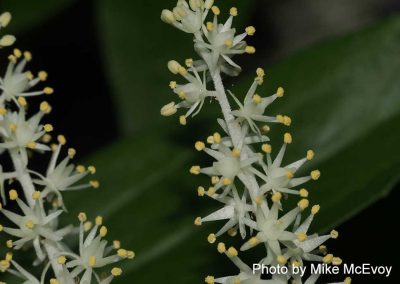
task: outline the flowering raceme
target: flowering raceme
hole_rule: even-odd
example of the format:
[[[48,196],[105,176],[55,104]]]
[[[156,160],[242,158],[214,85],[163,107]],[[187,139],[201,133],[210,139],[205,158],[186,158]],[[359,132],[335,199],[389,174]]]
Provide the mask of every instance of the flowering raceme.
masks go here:
[[[62,197],[64,192],[99,187],[99,182],[95,180],[85,182],[81,181],[89,175],[95,174],[96,168],[92,166],[74,165],[71,161],[77,152],[72,148],[66,149],[67,139],[62,135],[56,136],[56,141],[52,142],[53,125],[42,122],[53,108],[44,100],[33,115],[29,115],[29,111],[35,111],[34,107],[28,108],[27,98],[32,96],[51,95],[54,90],[50,87],[37,87],[47,79],[47,72],[39,71],[36,76],[25,68],[32,59],[31,53],[27,51],[23,52],[16,48],[8,58],[9,63],[4,75],[0,77],[0,155],[9,155],[13,166],[8,170],[5,165],[0,165],[0,191],[1,195],[0,212],[8,221],[9,226],[0,225],[0,231],[8,235],[7,247],[9,251],[0,262],[0,272],[8,272],[19,278],[22,283],[37,284],[47,283],[56,284],[95,283],[108,284],[117,276],[121,275],[122,271],[119,267],[112,267],[109,273],[98,274],[105,266],[113,265],[123,259],[133,259],[134,252],[123,249],[119,241],[114,241],[111,245],[106,239],[108,231],[101,216],[97,216],[93,223],[87,219],[86,213],[81,212],[78,217],[80,224],[77,228],[72,224],[60,228],[60,217],[67,211]],[[42,268],[41,276],[34,275],[32,270],[17,263],[12,255],[27,249],[33,250],[35,254],[34,266]],[[47,154],[52,153],[45,173],[32,169],[29,160],[32,154]],[[15,38],[10,35],[5,35],[0,40],[0,48],[14,44]],[[9,12],[0,15],[0,28],[6,27],[12,18]],[[78,245],[78,252],[74,252],[73,247],[69,247],[65,240],[74,236]],[[66,157],[59,161],[64,151]],[[5,207],[13,202],[16,206]]]
[[[291,117],[284,115],[267,115],[268,106],[276,100],[283,97],[285,93],[283,87],[278,87],[274,95],[263,97],[257,93],[257,88],[264,83],[265,71],[261,68],[257,68],[253,83],[241,101],[239,96],[226,89],[222,80],[222,75],[237,76],[242,68],[233,61],[234,56],[240,54],[253,54],[256,50],[245,41],[248,36],[253,36],[257,30],[252,26],[247,27],[243,33],[238,33],[233,26],[233,20],[238,14],[238,9],[234,7],[230,9],[228,19],[221,23],[221,10],[215,5],[213,0],[179,0],[172,10],[163,10],[160,17],[163,21],[185,32],[193,35],[195,51],[199,59],[188,58],[183,65],[172,59],[168,64],[168,69],[174,74],[182,76],[185,81],[181,83],[172,80],[170,87],[180,100],[179,103],[171,102],[161,108],[162,116],[172,116],[182,108],[190,109],[179,117],[179,123],[186,126],[189,116],[193,117],[201,110],[205,99],[217,102],[221,108],[222,118],[216,119],[222,130],[211,135],[204,141],[196,141],[195,149],[209,155],[214,161],[211,165],[203,167],[197,165],[191,166],[190,173],[195,175],[204,174],[210,178],[210,184],[207,189],[201,185],[197,191],[199,196],[208,196],[221,204],[221,208],[205,217],[197,217],[194,222],[198,226],[211,221],[226,221],[218,232],[210,234],[207,239],[213,245],[225,232],[234,237],[238,230],[242,239],[246,239],[240,251],[247,251],[261,244],[266,248],[266,256],[254,263],[273,266],[303,266],[305,261],[316,261],[339,266],[343,260],[328,253],[324,243],[329,239],[338,237],[337,231],[332,230],[330,234],[320,236],[309,231],[310,224],[320,209],[319,205],[310,206],[308,198],[309,193],[303,186],[306,182],[318,180],[321,174],[317,169],[304,176],[299,176],[298,171],[306,162],[313,159],[315,153],[311,150],[305,151],[304,157],[290,164],[283,164],[284,154],[293,140],[292,135],[288,132],[284,134],[282,147],[274,156],[267,134],[270,129],[269,124],[276,123],[291,126]],[[264,280],[239,258],[239,251],[234,246],[227,248],[224,242],[218,242],[217,247],[218,252],[227,256],[237,267],[240,272],[236,275],[217,278],[210,275],[205,278],[207,284],[220,283],[293,283],[315,283],[320,275],[313,275],[304,281],[298,274],[274,275],[269,280]],[[285,208],[283,200],[290,195],[299,197],[296,207],[283,214]],[[343,283],[349,284],[352,279],[346,278]]]

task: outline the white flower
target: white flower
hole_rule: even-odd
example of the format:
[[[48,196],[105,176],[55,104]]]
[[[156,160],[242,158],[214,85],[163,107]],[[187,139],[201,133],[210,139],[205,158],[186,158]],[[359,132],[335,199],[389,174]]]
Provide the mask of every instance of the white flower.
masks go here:
[[[85,238],[85,233],[87,226],[91,224],[86,222],[86,214],[80,212],[79,217],[80,222],[79,237],[79,254],[68,252],[61,252],[60,254],[73,259],[65,264],[68,269],[72,269],[71,274],[74,278],[81,274],[83,271],[83,276],[81,277],[81,283],[91,283],[93,274],[99,283],[100,279],[93,269],[96,268],[100,268],[110,264],[112,264],[124,258],[133,258],[135,254],[131,251],[129,251],[119,248],[116,254],[109,254],[117,247],[113,246],[107,246],[108,241],[104,239],[107,233],[107,228],[102,225],[102,218],[97,216],[94,228],[93,227]],[[117,268],[115,268],[112,273],[115,276],[119,276],[121,271]],[[107,281],[111,281],[112,277],[107,279]]]
[[[265,243],[268,253],[267,258],[263,261],[267,264],[270,264],[278,258],[282,256],[282,252],[280,243],[293,242],[296,238],[295,234],[287,230],[288,226],[293,222],[300,211],[300,207],[297,207],[290,211],[280,218],[278,220],[278,213],[280,205],[279,202],[274,202],[270,210],[266,213],[259,207],[256,213],[256,219],[257,227],[255,228],[258,232],[255,237],[253,237],[248,241],[242,245],[241,250],[247,250],[261,243]],[[284,264],[287,262],[281,263],[284,261],[278,261],[279,264]]]
[[[247,123],[253,132],[260,134],[260,131],[255,122],[281,122],[290,125],[291,119],[286,116],[282,116],[283,121],[278,121],[277,117],[273,117],[264,115],[265,109],[278,98],[283,96],[283,89],[278,89],[275,95],[267,97],[262,97],[256,93],[257,87],[262,77],[263,76],[257,76],[252,85],[245,96],[243,105],[231,92],[231,95],[240,109],[232,111],[232,114],[237,118],[239,123]],[[257,72],[261,72],[260,70]],[[281,116],[277,116],[280,118]]]
[[[14,54],[9,56],[9,64],[6,71],[4,77],[0,78],[0,89],[2,92],[0,96],[0,104],[1,106],[5,100],[7,102],[12,100],[18,105],[20,104],[17,99],[20,97],[24,97],[35,96],[45,94],[53,94],[53,89],[49,87],[45,87],[43,90],[37,91],[28,91],[33,87],[37,85],[41,81],[45,81],[47,77],[47,73],[45,71],[41,71],[38,73],[38,77],[35,78],[33,74],[29,71],[24,71],[27,62],[31,60],[32,55],[26,51],[22,54],[22,52],[18,49],[14,49]]]
[[[41,246],[41,238],[48,239],[57,242],[62,240],[64,236],[71,232],[72,227],[70,226],[57,230],[58,223],[57,218],[62,212],[61,210],[55,211],[50,211],[48,215],[47,215],[39,201],[40,197],[40,192],[34,192],[35,206],[31,208],[18,198],[18,194],[14,189],[9,192],[11,199],[16,201],[21,210],[24,215],[19,215],[3,208],[1,211],[7,218],[17,226],[17,228],[4,227],[4,232],[20,239],[12,242],[12,246],[16,249],[21,249],[23,246],[33,244],[34,247],[39,260],[43,260],[45,258],[45,254]]]
[[[0,136],[3,141],[0,145],[0,148],[13,150],[14,149],[19,150],[24,157],[24,162],[27,162],[26,149],[27,148],[34,150],[44,151],[51,150],[48,146],[39,142],[39,141],[48,130],[52,126],[39,124],[45,113],[44,109],[28,119],[26,119],[25,109],[21,108],[18,112],[8,112],[3,116],[3,120],[0,120]]]
[[[216,200],[224,204],[224,207],[205,217],[201,218],[201,222],[206,222],[220,220],[229,220],[215,235],[215,238],[223,234],[229,230],[238,227],[243,239],[246,235],[246,231],[245,226],[250,226],[255,227],[255,223],[250,216],[250,212],[252,212],[253,206],[247,203],[247,197],[245,193],[240,199],[238,192],[234,186],[232,192],[233,197],[229,196],[221,197],[217,194],[210,193],[209,195]]]
[[[165,9],[162,11],[161,18],[163,21],[187,33],[195,33],[199,32],[202,27],[204,19],[207,15],[209,7],[206,10],[205,5],[203,0],[190,0],[189,4],[184,0],[178,0],[176,7],[174,7],[172,11]]]
[[[57,162],[62,147],[66,141],[62,135],[58,137],[59,145],[54,147],[53,153],[47,169],[46,176],[44,176],[37,172],[30,171],[41,179],[33,179],[34,183],[45,187],[42,192],[43,197],[47,197],[49,201],[57,200],[57,203],[65,209],[65,206],[63,201],[62,192],[66,191],[77,190],[98,186],[98,181],[91,181],[87,183],[76,185],[75,184],[85,177],[89,173],[94,174],[96,170],[94,166],[89,166],[87,169],[81,165],[75,167],[74,164],[68,164],[75,154],[75,150],[71,148],[68,150],[68,154],[58,165]]]
[[[266,175],[258,172],[254,173],[264,180],[265,184],[260,187],[260,194],[264,194],[270,191],[301,195],[303,197],[307,197],[308,193],[305,189],[297,190],[291,189],[305,183],[311,179],[315,180],[319,178],[320,172],[317,170],[311,172],[310,176],[307,176],[295,178],[294,175],[305,162],[313,159],[315,153],[311,150],[307,151],[306,157],[288,165],[282,167],[282,161],[288,144],[292,143],[292,137],[289,133],[285,133],[284,138],[284,142],[279,152],[273,162],[270,154],[272,148],[268,145],[263,145],[263,148],[267,156],[267,165],[263,161],[261,164]]]

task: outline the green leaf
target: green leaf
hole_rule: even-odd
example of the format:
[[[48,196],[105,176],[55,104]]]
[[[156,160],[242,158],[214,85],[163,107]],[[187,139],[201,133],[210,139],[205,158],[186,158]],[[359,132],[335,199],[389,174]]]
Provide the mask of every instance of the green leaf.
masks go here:
[[[193,56],[192,36],[184,33],[164,23],[160,19],[161,10],[166,8],[171,9],[176,5],[176,1],[156,0],[152,1],[144,0],[133,1],[117,0],[100,0],[98,14],[98,21],[104,47],[104,54],[106,65],[112,84],[114,98],[118,111],[119,124],[125,134],[130,134],[147,126],[152,125],[157,121],[160,107],[173,97],[169,99],[170,91],[166,87],[172,78],[166,66],[167,62],[172,59],[183,61]],[[231,3],[227,1],[218,1],[222,12],[227,14],[232,3],[238,7],[240,15],[238,27],[244,27],[243,23],[247,19],[246,15],[250,15],[250,9],[255,1],[235,1]],[[146,116],[145,121],[142,116]]]
[[[77,0],[42,0],[38,1],[26,0],[3,0],[0,4],[0,11],[8,11],[12,13],[13,17],[12,21],[7,29],[8,32],[18,32],[29,29],[46,21],[50,17],[54,16],[58,12],[65,8],[69,5],[75,2]]]

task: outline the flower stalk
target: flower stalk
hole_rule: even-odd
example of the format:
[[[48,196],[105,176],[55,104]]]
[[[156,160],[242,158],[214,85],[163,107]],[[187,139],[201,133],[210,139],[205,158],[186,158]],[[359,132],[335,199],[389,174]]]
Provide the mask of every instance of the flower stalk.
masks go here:
[[[331,265],[340,265],[343,260],[328,253],[324,243],[330,239],[337,239],[338,233],[333,229],[330,234],[322,235],[309,232],[309,227],[321,207],[317,204],[310,206],[309,193],[303,186],[306,182],[318,180],[321,174],[319,170],[314,170],[303,176],[299,176],[299,170],[306,163],[314,158],[314,152],[308,149],[303,158],[288,164],[283,163],[285,151],[293,141],[292,135],[288,132],[284,134],[282,147],[272,156],[273,151],[268,134],[271,124],[281,124],[289,127],[292,121],[289,116],[280,114],[271,116],[264,114],[271,103],[284,96],[284,89],[278,86],[274,95],[264,97],[257,93],[257,88],[264,83],[265,71],[258,67],[252,84],[242,100],[224,87],[223,76],[237,76],[243,69],[232,60],[238,54],[254,54],[257,50],[245,40],[256,33],[256,29],[252,26],[247,27],[243,33],[237,34],[237,30],[233,27],[233,20],[238,14],[238,8],[232,7],[225,22],[221,22],[221,9],[211,0],[178,0],[176,6],[171,10],[163,10],[160,17],[163,21],[186,33],[193,35],[195,52],[200,59],[194,60],[190,58],[185,61],[186,67],[173,60],[168,63],[168,68],[173,74],[182,76],[186,83],[171,82],[170,87],[181,102],[170,102],[161,109],[162,116],[172,116],[181,109],[189,109],[186,113],[179,116],[179,123],[186,126],[188,118],[196,115],[202,108],[205,99],[218,102],[221,109],[222,119],[216,119],[223,132],[215,132],[204,141],[195,142],[195,149],[212,157],[214,161],[211,165],[203,167],[197,165],[191,166],[190,173],[197,175],[203,174],[210,178],[210,185],[198,187],[197,193],[199,197],[207,196],[221,204],[221,208],[204,217],[197,217],[193,223],[198,226],[206,222],[226,221],[218,232],[209,234],[207,238],[208,242],[217,245],[217,251],[227,256],[239,270],[239,274],[217,278],[210,275],[204,278],[206,283],[293,283],[315,283],[320,275],[313,275],[304,281],[300,275],[289,272],[284,275],[271,275],[269,280],[264,280],[239,258],[239,254],[252,249],[262,243],[265,248],[265,257],[254,263],[271,266],[303,266],[310,261],[316,261]],[[235,237],[239,231],[240,237],[245,241],[239,250],[232,246],[228,248],[224,241],[217,242],[225,233]],[[287,210],[284,200],[292,196],[299,198],[296,208]],[[342,283],[349,284],[352,279],[346,278]]]

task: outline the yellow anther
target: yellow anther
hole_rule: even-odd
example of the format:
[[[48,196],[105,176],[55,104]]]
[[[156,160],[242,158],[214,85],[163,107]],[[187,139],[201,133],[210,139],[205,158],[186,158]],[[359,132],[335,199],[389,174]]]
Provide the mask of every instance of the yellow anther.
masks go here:
[[[212,276],[207,276],[205,279],[205,283],[210,284],[214,284],[215,282],[214,281],[214,277]]]
[[[91,174],[95,174],[96,173],[96,169],[95,166],[90,166],[89,165],[88,170]]]
[[[93,222],[87,221],[85,222],[83,227],[85,232],[87,232],[92,229],[93,225],[92,223]]]
[[[236,16],[238,15],[238,9],[236,7],[232,7],[231,9],[230,7],[230,15],[235,17]]]
[[[220,9],[216,6],[212,6],[211,9],[215,16],[216,14],[217,16],[220,15]]]
[[[198,196],[202,197],[203,196],[205,195],[205,191],[204,187],[200,186],[197,188],[197,192]]]
[[[307,153],[306,157],[308,161],[309,160],[312,160],[314,157],[314,151],[312,150],[308,150]]]
[[[17,102],[18,100],[18,102],[21,107],[25,107],[27,104],[27,102],[25,98],[23,97],[18,97]]]
[[[333,255],[332,254],[328,254],[323,257],[323,262],[327,264],[331,263],[333,259]]]
[[[24,55],[24,58],[28,61],[30,61],[32,59],[32,55],[31,52],[27,51],[25,51],[23,55]]]
[[[195,175],[199,175],[200,174],[200,170],[201,170],[200,166],[196,165],[192,166],[190,169],[190,173]]]
[[[263,152],[267,153],[268,154],[272,152],[272,148],[270,144],[263,144],[261,148]]]
[[[216,239],[216,235],[212,233],[208,235],[207,239],[210,244],[211,244],[215,243]]]
[[[213,136],[208,136],[207,139],[207,143],[210,144],[214,144],[214,140]]]
[[[283,255],[279,255],[279,257],[278,255],[276,259],[278,263],[278,264],[283,265],[285,265],[287,262],[286,256],[285,258]]]
[[[48,76],[47,72],[45,71],[41,71],[38,73],[38,77],[40,81],[46,81]]]
[[[6,114],[7,112],[8,111],[4,108],[0,108],[0,115],[2,115],[2,116]]]
[[[230,247],[227,251],[228,256],[231,257],[236,257],[238,255],[238,251],[233,247]]]
[[[227,39],[224,41],[224,45],[229,48],[231,48],[233,45],[233,40],[231,39]]]
[[[193,59],[191,58],[189,58],[185,60],[185,64],[188,68],[189,67],[193,66]]]
[[[286,172],[286,175],[288,179],[292,179],[294,176],[293,172],[289,170],[289,171]]]
[[[220,144],[221,142],[221,135],[217,132],[213,134],[213,142],[216,144]]]
[[[212,32],[214,28],[214,24],[211,22],[207,22],[206,24],[207,30],[211,32],[211,30]]]
[[[101,216],[97,216],[95,220],[95,224],[98,226],[101,226],[103,223],[103,217]]]
[[[166,23],[171,24],[175,22],[176,20],[173,13],[169,10],[167,9],[163,9],[165,10],[162,10],[161,16],[161,20]]]
[[[45,113],[49,113],[51,110],[51,106],[45,101],[43,101],[40,105],[40,111],[44,112]]]
[[[113,244],[114,249],[120,249],[121,247],[121,242],[119,240],[115,240],[114,239]]]
[[[50,132],[54,130],[53,126],[50,124],[46,124],[44,125],[44,129],[46,132]]]
[[[327,247],[325,245],[321,245],[320,247],[319,245],[319,250],[322,254],[326,255],[327,253]]]
[[[309,205],[309,200],[307,199],[301,199],[297,204],[299,208],[303,210],[307,208]]]
[[[282,115],[278,115],[277,114],[276,119],[279,123],[283,123],[284,121],[284,116]]]
[[[6,27],[9,23],[10,22],[12,17],[11,14],[12,13],[7,12],[3,12],[0,16],[0,26],[2,27]]]
[[[87,170],[86,169],[83,165],[80,165],[76,166],[76,171],[79,173],[83,173]]]
[[[307,239],[307,235],[304,233],[298,233],[297,235],[297,239],[301,242],[305,241]]]
[[[270,131],[270,127],[267,125],[265,125],[261,127],[261,131],[264,133],[266,133]]]
[[[127,258],[129,259],[133,259],[135,257],[135,253],[132,251],[128,251],[127,254]]]
[[[342,259],[339,257],[333,257],[332,260],[332,264],[336,266],[339,265],[343,264],[342,263]]]
[[[232,184],[232,180],[226,177],[224,177],[222,181],[223,185],[226,186]]]
[[[28,148],[33,150],[36,149],[37,144],[35,143],[37,142],[32,141],[30,142],[25,146]]]
[[[201,151],[204,150],[205,146],[205,143],[201,141],[197,141],[195,144],[195,148],[197,151]]]
[[[235,148],[232,150],[232,156],[238,158],[241,156],[241,151],[239,149]]]
[[[276,93],[277,97],[283,97],[284,95],[284,89],[281,87],[278,88]]]
[[[128,254],[127,250],[123,249],[118,249],[117,254],[119,257],[126,258]]]
[[[57,141],[58,141],[60,145],[65,145],[67,143],[66,139],[64,135],[58,135],[57,137]]]
[[[9,129],[14,132],[16,130],[17,126],[15,123],[11,123],[10,125],[9,123]]]
[[[339,235],[338,231],[334,230],[333,229],[330,233],[330,234],[333,239],[337,239]]]
[[[10,266],[10,262],[6,260],[1,260],[0,263],[0,270],[1,272],[5,272]],[[4,284],[6,284],[5,281]]]
[[[99,235],[102,237],[105,237],[107,235],[108,231],[108,230],[106,226],[102,226],[99,231]]]
[[[54,93],[54,89],[50,87],[46,87],[43,89],[43,93],[47,95],[50,95]]]
[[[26,78],[30,81],[34,79],[34,76],[32,72],[30,71],[28,71],[24,74],[26,74]]]
[[[96,257],[94,256],[90,256],[88,260],[88,264],[90,267],[94,267],[96,264]]]
[[[12,248],[13,246],[13,241],[11,240],[7,240],[6,243],[6,247],[8,248]]]
[[[220,181],[220,178],[217,176],[212,176],[211,179],[211,183],[215,185],[216,184]]]
[[[22,52],[18,49],[16,47],[13,51],[14,56],[18,58],[20,58],[22,56]]]
[[[50,280],[50,284],[60,284],[60,283],[57,279],[53,278],[51,279]]]
[[[100,187],[100,185],[99,181],[95,180],[91,180],[89,183],[91,187],[92,187],[96,189]]]
[[[263,77],[265,76],[265,72],[263,68],[260,67],[256,69],[256,75],[259,77]],[[249,26],[248,28],[250,28]]]
[[[262,196],[258,196],[255,198],[255,202],[257,205],[261,205],[263,201],[263,197]]]
[[[79,213],[78,218],[81,222],[85,222],[87,220],[87,216],[84,212],[80,212],[82,213]]]
[[[292,142],[292,137],[290,133],[285,133],[284,136],[284,143],[289,144],[293,143]]]
[[[168,62],[168,69],[169,69],[171,73],[176,74],[180,73],[179,72],[179,68],[182,66],[177,62],[178,61],[172,60]]]
[[[113,267],[115,268],[112,268],[111,273],[114,277],[120,276],[122,273],[122,269],[117,267]]]
[[[216,193],[216,189],[213,187],[209,187],[208,192],[207,190],[207,195],[211,197]]]
[[[66,263],[66,257],[64,256],[59,256],[57,260],[58,264],[62,265]]]
[[[177,112],[177,108],[175,104],[175,102],[171,102],[165,105],[161,108],[160,113],[163,116],[170,116],[176,113]]]
[[[9,55],[8,58],[11,63],[15,64],[17,60],[15,56],[13,55]],[[4,38],[4,37],[0,39],[0,44],[2,45],[4,44],[1,44]]]
[[[41,192],[39,191],[34,191],[32,194],[32,199],[35,200],[39,200],[41,196]]]
[[[254,26],[249,26],[245,29],[246,33],[250,36],[253,36],[255,34],[256,30]]]
[[[232,228],[227,231],[227,232],[229,236],[234,237],[237,235],[237,229],[236,228]]]
[[[276,203],[279,202],[280,202],[281,198],[282,198],[282,194],[280,192],[276,192],[272,195],[271,200]]]
[[[309,196],[309,192],[304,188],[303,188],[299,190],[299,195],[304,198],[307,198]]]
[[[351,284],[352,279],[350,277],[346,277],[344,281],[344,284]]]
[[[185,100],[187,97],[185,93],[185,92],[182,91],[178,93],[178,95],[181,100]]]
[[[252,97],[252,101],[256,104],[260,104],[262,101],[262,99],[260,95],[256,94]]]
[[[11,252],[7,252],[5,258],[6,261],[11,261],[13,257],[13,253]]]
[[[175,89],[177,85],[176,81],[171,81],[169,84],[169,86],[171,89]]]
[[[48,143],[51,141],[52,137],[51,135],[46,133],[46,134],[43,135],[41,140],[43,141],[41,142]]]
[[[319,179],[321,174],[319,170],[316,170],[312,171],[310,175],[312,176],[310,177],[314,180],[318,180]]]
[[[246,46],[245,51],[246,53],[250,54],[254,54],[256,51],[255,47],[251,46]]]
[[[290,126],[292,122],[291,118],[290,117],[285,115],[283,118],[283,124],[286,126]]]
[[[315,215],[319,212],[320,208],[320,205],[314,205],[311,210],[311,212],[314,216]]]
[[[186,125],[187,123],[186,116],[182,115],[179,117],[179,123],[182,125]]]
[[[25,222],[25,227],[28,229],[32,230],[34,228],[34,224],[33,220],[29,220]]]
[[[16,190],[14,189],[13,189],[9,191],[9,198],[10,200],[14,200],[18,199],[18,194]]]
[[[202,221],[201,217],[197,217],[194,221],[194,224],[197,226],[201,226],[202,225]]]
[[[253,237],[249,239],[248,243],[252,246],[254,247],[255,246],[259,244],[259,239],[257,237]]]
[[[295,261],[292,262],[292,266],[295,267],[300,267],[301,263],[300,262],[295,260]]]
[[[223,253],[226,251],[226,248],[224,243],[223,242],[219,242],[221,243],[218,243],[217,247],[217,251],[222,254]]]

